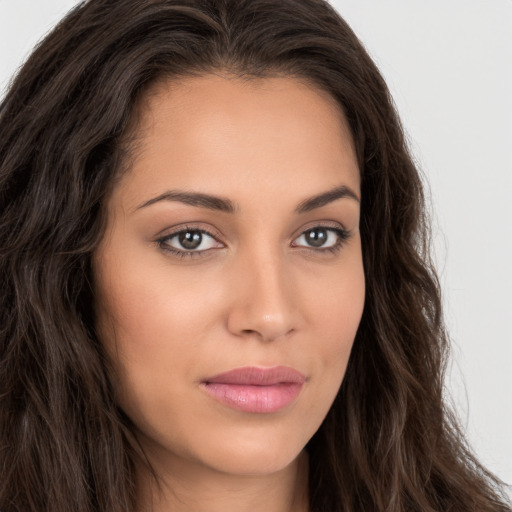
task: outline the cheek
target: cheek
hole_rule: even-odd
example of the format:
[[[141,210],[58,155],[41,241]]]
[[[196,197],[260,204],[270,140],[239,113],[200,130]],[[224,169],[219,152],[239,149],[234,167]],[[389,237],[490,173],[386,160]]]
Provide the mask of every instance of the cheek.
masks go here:
[[[326,354],[333,356],[333,362],[340,357],[345,358],[350,351],[362,316],[365,298],[365,281],[360,248],[359,244],[348,254],[346,259],[341,262],[340,267],[336,268],[322,279],[312,280],[314,288],[311,294],[309,323],[315,326],[318,331],[323,333],[322,339]]]
[[[188,386],[198,378],[198,355],[202,348],[213,315],[212,298],[206,294],[197,280],[171,278],[171,273],[153,265],[140,266],[136,272],[125,260],[117,263],[101,290],[101,301],[98,310],[98,332],[115,364],[117,379],[117,393],[119,405],[138,427],[140,431],[147,432],[151,437],[158,438],[166,425],[169,417],[178,418],[191,406],[187,399],[189,391]],[[179,424],[169,433],[170,437],[179,436]]]
[[[343,380],[355,338],[363,312],[365,297],[365,285],[364,272],[361,258],[355,253],[351,262],[339,273],[339,277],[326,282],[324,293],[316,295],[323,298],[317,302],[316,313],[319,337],[322,341],[319,345],[319,358],[323,367],[321,373],[328,398],[328,402],[332,403]]]
[[[204,291],[204,283],[190,275],[186,279],[178,278],[160,265],[130,265],[128,260],[117,264],[115,273],[111,271],[109,280],[102,280],[109,284],[103,287],[98,315],[98,324],[102,339],[113,350],[115,345],[116,357],[142,369],[147,368],[149,374],[164,363],[169,371],[169,365],[183,369],[185,363],[193,358],[204,334],[204,329],[213,319],[213,297]]]

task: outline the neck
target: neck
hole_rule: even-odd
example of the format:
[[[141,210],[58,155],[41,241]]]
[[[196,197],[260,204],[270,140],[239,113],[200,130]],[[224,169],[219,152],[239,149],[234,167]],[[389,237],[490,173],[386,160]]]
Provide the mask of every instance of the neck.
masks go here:
[[[262,475],[233,475],[219,472],[203,466],[192,465],[184,461],[174,462],[171,470],[152,465],[158,480],[146,469],[138,468],[138,487],[137,512],[308,512],[308,462],[307,455],[304,451],[290,465],[275,473]]]

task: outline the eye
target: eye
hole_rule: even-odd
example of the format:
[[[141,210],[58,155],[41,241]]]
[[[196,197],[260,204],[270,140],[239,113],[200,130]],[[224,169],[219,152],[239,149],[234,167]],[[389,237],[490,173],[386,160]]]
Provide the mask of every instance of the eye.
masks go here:
[[[345,230],[340,228],[336,228],[317,226],[302,233],[299,237],[295,239],[293,244],[294,246],[305,247],[315,249],[329,249],[333,250],[340,247],[349,237],[349,233]]]
[[[221,243],[217,241],[215,237],[206,231],[198,229],[191,229],[187,228],[164,237],[158,240],[159,245],[164,249],[180,255],[186,255],[192,253],[200,253],[215,248],[224,247]]]

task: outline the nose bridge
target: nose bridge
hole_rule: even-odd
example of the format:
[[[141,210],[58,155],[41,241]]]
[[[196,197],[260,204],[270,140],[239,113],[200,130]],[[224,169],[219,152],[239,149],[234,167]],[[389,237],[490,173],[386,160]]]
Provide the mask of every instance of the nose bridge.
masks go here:
[[[237,257],[236,287],[238,291],[235,295],[228,321],[230,330],[239,335],[253,335],[267,341],[273,340],[288,334],[296,328],[296,317],[290,271],[285,264],[285,256],[276,246],[272,247],[268,244],[262,244],[257,247],[248,248]]]

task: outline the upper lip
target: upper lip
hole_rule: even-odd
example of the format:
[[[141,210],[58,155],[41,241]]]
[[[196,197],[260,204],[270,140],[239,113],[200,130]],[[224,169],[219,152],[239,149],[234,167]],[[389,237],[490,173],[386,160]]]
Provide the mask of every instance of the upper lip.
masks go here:
[[[306,377],[301,373],[293,368],[286,366],[277,366],[272,368],[252,367],[247,367],[237,368],[205,379],[203,382],[210,383],[248,385],[261,386],[267,386],[285,383],[291,383],[302,384],[306,381]]]

